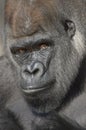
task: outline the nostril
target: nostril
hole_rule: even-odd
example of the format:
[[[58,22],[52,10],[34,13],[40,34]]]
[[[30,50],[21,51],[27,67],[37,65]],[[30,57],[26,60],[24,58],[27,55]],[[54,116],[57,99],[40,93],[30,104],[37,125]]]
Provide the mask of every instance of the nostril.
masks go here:
[[[26,75],[31,74],[31,72],[27,70],[24,70],[24,74]]]
[[[39,74],[39,69],[35,69],[33,72],[33,73],[35,76],[38,72]]]

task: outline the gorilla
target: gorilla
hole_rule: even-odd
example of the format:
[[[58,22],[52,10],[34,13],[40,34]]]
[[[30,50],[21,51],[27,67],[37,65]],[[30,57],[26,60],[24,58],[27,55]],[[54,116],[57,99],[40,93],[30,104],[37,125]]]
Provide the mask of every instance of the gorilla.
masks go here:
[[[86,37],[86,1],[84,0],[29,0],[6,0],[5,11],[4,36],[4,49],[5,53],[4,56],[0,57],[0,130],[86,130]]]

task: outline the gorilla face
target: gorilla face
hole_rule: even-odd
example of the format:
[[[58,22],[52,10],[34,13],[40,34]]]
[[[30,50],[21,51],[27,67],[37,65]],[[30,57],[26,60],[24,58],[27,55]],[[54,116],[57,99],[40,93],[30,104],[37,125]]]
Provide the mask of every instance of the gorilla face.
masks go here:
[[[48,0],[45,2],[45,0],[44,1],[38,0],[34,1],[27,0],[13,1],[9,0],[6,6],[6,22],[7,20],[6,27],[6,39],[7,51],[9,52],[9,56],[11,60],[14,64],[17,69],[19,77],[20,77],[20,88],[24,95],[24,96],[29,104],[30,104],[34,111],[44,113],[46,113],[53,110],[54,109],[59,108],[62,103],[62,102],[69,90],[72,82],[74,81],[76,76],[78,72],[79,65],[82,58],[82,54],[80,53],[79,55],[77,47],[78,43],[81,44],[82,40],[83,39],[77,39],[77,35],[81,36],[81,35],[76,28],[75,23],[71,20],[71,16],[66,16],[65,11],[64,14],[61,12],[60,8],[57,3],[57,0],[52,1],[52,2]]]

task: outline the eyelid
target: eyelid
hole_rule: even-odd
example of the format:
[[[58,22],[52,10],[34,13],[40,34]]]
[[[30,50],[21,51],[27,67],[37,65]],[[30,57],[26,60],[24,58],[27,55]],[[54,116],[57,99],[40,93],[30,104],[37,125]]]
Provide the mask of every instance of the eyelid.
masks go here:
[[[42,43],[48,45],[46,46],[50,46],[53,45],[53,41],[50,39],[42,39],[40,40],[36,42],[35,41],[35,45],[41,45]]]

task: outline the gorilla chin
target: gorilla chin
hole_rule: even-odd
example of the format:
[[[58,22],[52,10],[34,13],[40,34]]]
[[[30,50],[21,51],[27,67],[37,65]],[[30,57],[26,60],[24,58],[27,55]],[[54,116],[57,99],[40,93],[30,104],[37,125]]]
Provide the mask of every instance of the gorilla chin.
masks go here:
[[[48,82],[41,85],[40,83],[40,87],[36,86],[35,87],[33,86],[28,86],[26,90],[23,86],[22,91],[23,95],[27,102],[31,108],[31,111],[38,115],[41,115],[39,116],[44,115],[44,117],[46,113],[47,114],[51,112],[57,108],[59,106],[58,101],[55,97],[56,95],[53,94],[54,93],[55,85],[55,80],[50,81],[52,82]],[[49,95],[51,95],[51,91],[52,92],[52,96]]]

